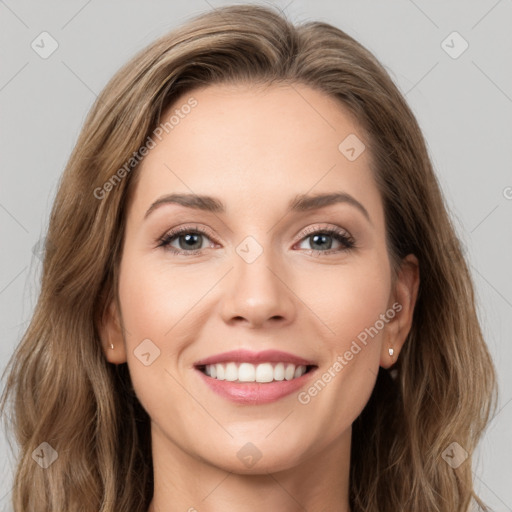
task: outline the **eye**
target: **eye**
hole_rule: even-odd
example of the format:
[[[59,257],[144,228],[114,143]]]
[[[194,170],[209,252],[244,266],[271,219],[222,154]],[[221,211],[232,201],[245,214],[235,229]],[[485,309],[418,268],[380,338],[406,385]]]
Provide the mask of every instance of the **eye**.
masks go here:
[[[199,254],[204,249],[203,244],[206,239],[212,241],[213,236],[203,228],[196,226],[192,228],[188,226],[184,226],[172,230],[159,239],[157,247],[162,247],[177,255],[185,255],[189,256]],[[339,228],[326,227],[322,229],[310,230],[307,232],[307,236],[302,236],[300,243],[308,242],[313,246],[309,251],[316,255],[337,253],[355,248],[356,246],[354,239],[346,232]],[[340,248],[332,248],[333,240],[342,246]],[[212,242],[209,247],[213,246]]]
[[[308,232],[308,236],[301,238],[301,243],[309,242],[312,247],[310,250],[316,255],[321,254],[327,254],[336,253],[356,248],[355,241],[348,233],[341,229],[328,227],[329,228],[318,229]],[[341,245],[341,249],[332,249],[333,239]]]
[[[195,255],[202,251],[204,238],[210,239],[209,233],[205,230],[196,226],[195,228],[185,227],[178,228],[167,233],[159,240],[158,247],[162,247],[176,254]],[[178,248],[172,245],[174,242],[178,242]]]

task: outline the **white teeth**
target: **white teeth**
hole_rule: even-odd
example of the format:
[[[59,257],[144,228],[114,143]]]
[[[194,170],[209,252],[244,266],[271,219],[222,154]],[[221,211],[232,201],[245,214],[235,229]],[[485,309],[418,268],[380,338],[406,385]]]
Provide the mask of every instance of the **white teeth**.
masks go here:
[[[285,371],[284,376],[286,380],[292,380],[294,377],[295,370],[295,366],[290,364],[289,363],[286,367]]]
[[[274,368],[274,380],[279,381],[285,380],[284,379],[285,375],[285,371],[284,364],[282,363],[278,363]]]
[[[256,368],[256,375],[255,382],[272,382],[274,379],[274,373],[272,365],[269,363],[259,364]]]
[[[306,366],[302,365],[296,365],[289,363],[261,363],[256,365],[249,363],[241,363],[230,362],[226,363],[219,363],[205,366],[204,372],[209,376],[218,380],[222,380],[244,382],[253,382],[266,383],[274,381],[292,380],[301,376],[306,372]]]
[[[234,381],[238,379],[238,370],[237,365],[233,362],[226,364],[225,371],[225,380],[230,381]]]
[[[238,380],[242,382],[254,382],[256,379],[256,373],[254,365],[247,363],[241,363],[238,369]]]

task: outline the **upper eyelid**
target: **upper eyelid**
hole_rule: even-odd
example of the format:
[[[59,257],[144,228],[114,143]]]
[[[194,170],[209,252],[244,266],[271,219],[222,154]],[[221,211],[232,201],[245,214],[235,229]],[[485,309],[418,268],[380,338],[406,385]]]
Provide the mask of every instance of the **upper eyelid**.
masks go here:
[[[351,233],[346,229],[342,227],[330,224],[322,226],[311,226],[307,228],[303,231],[299,232],[302,239],[311,232],[312,233],[321,231],[325,229],[326,231],[333,230],[331,231],[341,232],[345,233],[348,237],[352,237]]]

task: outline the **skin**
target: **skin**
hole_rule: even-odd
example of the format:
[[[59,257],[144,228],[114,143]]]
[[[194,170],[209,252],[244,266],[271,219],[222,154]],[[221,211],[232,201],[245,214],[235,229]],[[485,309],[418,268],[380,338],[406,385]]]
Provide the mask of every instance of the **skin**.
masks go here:
[[[193,96],[199,104],[146,155],[128,212],[117,301],[112,303],[100,329],[106,357],[114,365],[127,362],[137,396],[151,418],[155,487],[150,512],[199,511],[203,512],[279,510],[283,512],[348,510],[348,481],[352,424],[371,396],[379,366],[388,368],[394,363],[410,329],[419,282],[418,262],[413,255],[406,258],[394,283],[386,248],[383,203],[370,169],[369,150],[350,162],[337,148],[347,135],[355,134],[364,142],[364,133],[347,110],[331,97],[303,85],[262,87],[215,85],[196,90],[177,100],[166,116]],[[320,377],[366,328],[371,327],[396,302],[403,307],[308,404],[299,403],[296,392],[268,405],[239,405],[216,394],[204,384],[192,365],[197,360],[232,349],[282,350],[316,362]],[[370,221],[353,205],[341,203],[306,212],[287,212],[288,201],[298,194],[331,193],[336,190],[349,193],[367,208]],[[158,245],[158,239],[177,226],[204,227],[213,235],[199,237],[200,255],[177,255]],[[179,192],[211,195],[225,202],[226,213],[210,213],[170,203],[154,209],[144,221],[146,210],[162,195]],[[348,251],[334,237],[316,246],[309,233],[337,226],[354,237],[357,247]],[[250,265],[235,250],[247,236],[253,236],[263,253]],[[160,356],[146,367],[133,352],[147,338],[160,349]],[[250,441],[262,456],[251,468],[243,464],[236,453]],[[184,250],[183,234],[171,244],[177,250]]]

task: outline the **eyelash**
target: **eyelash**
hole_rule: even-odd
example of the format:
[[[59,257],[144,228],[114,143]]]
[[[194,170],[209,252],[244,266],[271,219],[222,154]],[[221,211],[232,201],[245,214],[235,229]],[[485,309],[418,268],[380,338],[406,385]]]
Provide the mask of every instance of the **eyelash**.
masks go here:
[[[212,235],[205,229],[197,227],[193,228],[185,226],[170,231],[160,238],[159,237],[157,247],[161,247],[165,250],[177,255],[182,255],[191,256],[199,254],[203,249],[190,250],[190,251],[179,250],[173,247],[170,247],[170,243],[183,234],[200,234],[212,239]],[[308,250],[315,255],[327,255],[352,250],[357,247],[354,239],[343,231],[337,228],[327,227],[309,232],[298,241],[301,242],[305,239],[317,234],[323,234],[331,236],[342,244],[345,247],[341,249],[331,249],[323,251],[316,249]]]

